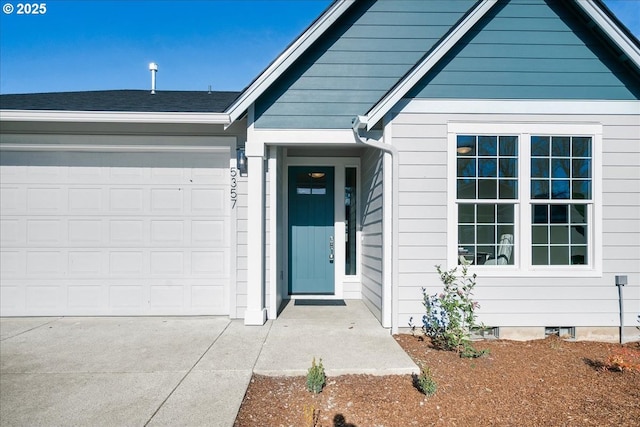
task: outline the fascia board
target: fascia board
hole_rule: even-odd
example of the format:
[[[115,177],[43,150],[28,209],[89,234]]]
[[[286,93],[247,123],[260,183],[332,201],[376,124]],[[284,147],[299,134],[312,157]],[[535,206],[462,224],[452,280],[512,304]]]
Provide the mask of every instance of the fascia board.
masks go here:
[[[88,122],[103,123],[150,123],[221,124],[226,125],[230,123],[229,115],[225,113],[165,112],[124,112],[80,111],[38,110],[0,110],[0,121],[50,122],[77,122],[84,123]]]
[[[293,63],[297,59],[357,0],[337,0],[324,13],[253,81],[250,85],[227,110],[230,117],[231,123],[238,119],[276,79],[282,75]]]
[[[637,68],[640,68],[640,49],[610,17],[597,4],[594,0],[575,0],[575,3],[601,28],[614,44],[620,48],[634,64]]]
[[[444,37],[433,49],[430,54],[426,57],[417,65],[390,91],[373,107],[369,111],[366,116],[360,118],[362,122],[366,122],[367,130],[369,130],[398,102],[420,81],[436,64],[489,10],[497,4],[498,0],[483,0],[470,12],[465,16],[463,20]]]

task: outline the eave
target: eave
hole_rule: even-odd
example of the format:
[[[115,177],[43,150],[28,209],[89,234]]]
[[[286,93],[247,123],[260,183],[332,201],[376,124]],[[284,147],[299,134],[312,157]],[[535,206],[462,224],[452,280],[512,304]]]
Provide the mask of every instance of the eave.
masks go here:
[[[229,125],[231,121],[229,115],[225,113],[170,112],[115,112],[93,111],[71,111],[49,110],[0,110],[0,121],[41,122],[66,122],[89,123],[155,123],[178,124],[214,124]]]

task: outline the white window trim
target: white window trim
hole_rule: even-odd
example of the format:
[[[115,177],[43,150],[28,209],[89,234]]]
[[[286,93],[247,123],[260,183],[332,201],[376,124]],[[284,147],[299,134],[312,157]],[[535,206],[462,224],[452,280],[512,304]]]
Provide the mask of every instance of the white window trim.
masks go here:
[[[602,277],[602,124],[590,122],[580,123],[547,123],[525,122],[494,123],[488,122],[448,122],[448,144],[447,161],[449,166],[447,179],[448,187],[447,261],[449,268],[458,267],[458,254],[457,229],[458,205],[456,197],[456,157],[457,135],[517,135],[519,143],[518,158],[518,179],[519,197],[515,202],[515,230],[514,265],[495,267],[469,265],[469,272],[481,274],[485,277],[503,277],[508,276],[531,277]],[[593,138],[592,155],[592,200],[588,203],[589,207],[588,245],[590,264],[583,266],[545,266],[531,265],[531,238],[530,157],[529,144],[531,135],[578,136],[589,136]],[[578,203],[570,200],[566,203]]]

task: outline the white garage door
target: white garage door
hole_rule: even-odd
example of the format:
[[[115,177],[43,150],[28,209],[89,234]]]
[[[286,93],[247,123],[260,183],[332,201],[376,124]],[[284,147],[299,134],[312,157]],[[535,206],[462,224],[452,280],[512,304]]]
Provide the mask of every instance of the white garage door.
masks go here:
[[[4,152],[0,153],[1,258],[0,307],[2,316],[41,315],[74,315],[229,314],[229,209],[226,184],[230,153],[138,152]]]

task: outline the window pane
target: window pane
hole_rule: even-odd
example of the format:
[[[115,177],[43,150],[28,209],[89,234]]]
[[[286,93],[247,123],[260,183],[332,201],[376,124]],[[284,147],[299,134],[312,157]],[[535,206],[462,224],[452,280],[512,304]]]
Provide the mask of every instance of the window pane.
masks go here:
[[[551,174],[552,178],[570,178],[570,166],[571,164],[569,159],[552,159],[551,168]]]
[[[458,254],[474,264],[482,264],[505,265],[509,264],[513,265],[514,215],[515,205],[488,203],[486,204],[460,204],[458,211],[458,219],[467,221],[475,218],[477,223],[468,224],[459,222],[458,229]],[[497,262],[496,258],[500,253],[504,254],[502,261]]]
[[[535,244],[547,244],[548,242],[548,227],[546,226],[533,226],[532,229],[532,243]]]
[[[471,245],[475,244],[475,227],[472,225],[460,225],[458,228],[458,236],[459,244],[464,245]]]
[[[476,177],[476,165],[475,158],[457,158],[457,177]]]
[[[570,199],[570,180],[552,180],[552,199]]]
[[[574,137],[572,141],[572,157],[582,157],[589,158],[592,156],[591,151],[591,137]]]
[[[573,159],[572,162],[572,178],[591,178],[591,163],[590,159]]]
[[[545,180],[532,180],[531,185],[531,197],[534,199],[550,199],[549,188],[549,181]]]
[[[552,246],[549,251],[550,257],[550,265],[569,265],[569,246]]]
[[[532,222],[535,224],[547,224],[549,221],[548,209],[548,205],[533,205],[532,210],[533,208]]]
[[[478,136],[478,156],[497,156],[497,136]]]
[[[533,223],[532,230],[532,261],[534,265],[570,265],[587,263],[588,239],[587,219],[586,215],[588,206],[583,204],[569,204],[565,205],[532,205],[532,219]],[[547,208],[550,212],[549,221],[545,223]],[[550,257],[543,262],[546,253]]]
[[[548,257],[548,248],[545,246],[541,247],[533,247],[532,254],[532,264],[535,265],[547,265],[549,264]]]
[[[572,240],[570,242],[573,246],[574,244],[581,245],[585,245],[587,242],[586,230],[585,226],[572,226],[571,229],[570,239]]]
[[[505,204],[497,204],[497,222],[501,224],[514,224],[514,206]]]
[[[550,142],[550,138],[541,136],[531,136],[531,156],[543,156],[548,157],[550,154],[549,146]]]
[[[518,156],[517,145],[517,136],[499,136],[499,156]]]
[[[476,180],[472,179],[457,179],[457,199],[476,199]]]
[[[478,177],[497,177],[497,164],[496,159],[491,159],[478,158]]]
[[[358,204],[357,201],[357,172],[356,168],[346,168],[345,171],[345,275],[356,275],[356,229]]]
[[[478,220],[477,218],[478,223],[495,223],[495,205],[491,204],[482,204],[478,206]]]
[[[505,180],[501,179],[499,182],[499,199],[517,199],[517,180]]]
[[[571,247],[571,265],[582,265],[588,263],[587,252],[587,246],[583,246],[579,247]]]
[[[509,235],[514,236],[514,226],[512,225],[498,225],[497,230],[497,236]]]
[[[477,225],[477,232],[478,236],[477,237],[479,244],[496,243],[495,232],[495,225]]]
[[[571,224],[587,224],[587,210],[586,212],[587,205],[579,205],[575,204],[571,206]]]
[[[577,180],[572,182],[572,198],[577,200],[584,199],[592,199],[591,190],[591,180]]]
[[[458,208],[458,223],[475,223],[475,205],[469,204],[460,204]]]
[[[497,180],[488,180],[478,180],[478,199],[497,199]]]
[[[569,226],[550,226],[550,244],[569,244]]]
[[[552,156],[566,157],[570,157],[570,143],[571,137],[552,137]]]
[[[501,158],[499,161],[499,176],[502,177],[514,178],[517,177],[517,159],[513,158]]]
[[[550,178],[550,167],[548,158],[532,158],[531,163],[531,178]]]
[[[457,135],[457,151],[458,155],[476,156],[476,136],[461,135]]]
[[[555,224],[565,224],[569,222],[568,217],[568,205],[550,205],[551,219],[550,223]]]

